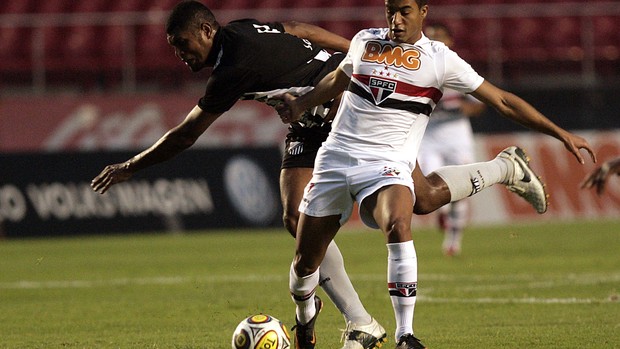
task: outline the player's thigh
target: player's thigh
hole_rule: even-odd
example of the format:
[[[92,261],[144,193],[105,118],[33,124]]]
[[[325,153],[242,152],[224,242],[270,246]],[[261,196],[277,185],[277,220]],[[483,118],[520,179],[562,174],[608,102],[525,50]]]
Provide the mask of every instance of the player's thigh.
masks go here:
[[[295,264],[295,270],[299,276],[305,276],[313,272],[318,268],[324,257],[329,244],[335,236],[340,227],[340,215],[333,215],[321,217],[310,216],[302,214],[299,221],[300,225],[296,239],[297,245]]]
[[[292,211],[297,212],[304,193],[304,189],[312,177],[313,168],[300,167],[295,168],[283,168],[280,173],[280,186],[281,198],[284,211],[287,212]]]
[[[410,227],[412,216],[413,197],[410,188],[406,186],[397,184],[385,186],[381,188],[367,198],[362,203],[363,209],[371,213],[379,228],[384,232],[389,243],[407,241],[411,239]]]

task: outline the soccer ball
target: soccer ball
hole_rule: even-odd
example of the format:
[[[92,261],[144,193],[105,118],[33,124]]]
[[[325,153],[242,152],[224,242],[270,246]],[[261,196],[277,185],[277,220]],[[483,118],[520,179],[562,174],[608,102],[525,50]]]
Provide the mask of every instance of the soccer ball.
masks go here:
[[[251,316],[241,321],[235,330],[232,337],[232,349],[290,349],[290,337],[286,328],[279,320],[271,316],[263,314]]]

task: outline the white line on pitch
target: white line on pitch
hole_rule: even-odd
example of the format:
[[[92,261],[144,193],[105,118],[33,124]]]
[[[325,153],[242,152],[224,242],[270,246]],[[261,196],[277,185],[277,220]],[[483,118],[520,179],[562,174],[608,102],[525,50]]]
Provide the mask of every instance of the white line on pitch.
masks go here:
[[[480,304],[579,304],[602,303],[607,303],[618,302],[610,298],[604,299],[580,298],[537,298],[533,297],[517,298],[492,298],[488,297],[482,298],[444,298],[428,297],[420,295],[417,297],[419,302],[434,303],[449,303]]]
[[[286,276],[276,275],[247,275],[245,276],[228,276],[206,277],[162,277],[128,278],[101,280],[93,280],[39,281],[24,280],[12,282],[8,282],[0,283],[0,289],[37,289],[60,288],[89,288],[111,286],[136,285],[167,285],[184,284],[194,282],[270,282],[284,281]]]
[[[39,289],[62,288],[87,288],[130,285],[168,285],[205,282],[209,283],[228,282],[246,283],[267,282],[284,282],[289,279],[287,275],[278,274],[260,275],[196,276],[195,277],[185,276],[130,278],[91,280],[54,280],[48,281],[22,280],[11,282],[0,282],[0,289]],[[542,281],[538,278],[527,275],[481,276],[472,275],[459,277],[442,274],[421,274],[419,279],[423,282],[428,281],[470,283],[470,285],[460,287],[460,291],[488,291],[521,288],[535,289],[557,287],[565,285],[586,285],[616,282],[620,282],[620,273],[614,274],[571,274],[562,279]],[[350,278],[354,281],[385,281],[385,275],[379,274],[353,274]],[[471,285],[475,283],[483,283],[481,284]]]

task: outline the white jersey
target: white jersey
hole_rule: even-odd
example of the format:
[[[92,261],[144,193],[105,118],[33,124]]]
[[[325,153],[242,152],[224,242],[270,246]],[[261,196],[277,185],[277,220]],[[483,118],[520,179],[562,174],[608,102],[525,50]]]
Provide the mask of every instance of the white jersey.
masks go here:
[[[352,157],[409,161],[413,168],[428,119],[446,87],[465,93],[472,92],[482,84],[483,78],[466,62],[442,43],[430,40],[424,36],[414,44],[398,44],[388,39],[388,28],[362,30],[352,40],[348,54],[339,66],[351,79],[348,89],[344,94],[330,133],[323,146],[327,150],[331,149],[348,152]]]

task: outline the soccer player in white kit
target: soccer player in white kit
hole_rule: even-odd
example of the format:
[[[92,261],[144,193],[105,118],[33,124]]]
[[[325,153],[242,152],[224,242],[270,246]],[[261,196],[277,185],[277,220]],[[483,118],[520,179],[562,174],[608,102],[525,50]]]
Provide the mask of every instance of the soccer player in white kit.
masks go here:
[[[585,162],[578,149],[586,149],[595,162],[595,156],[587,141],[560,128],[520,98],[496,87],[482,78],[465,62],[443,44],[431,41],[422,34],[423,21],[429,11],[425,0],[385,0],[386,16],[389,28],[363,30],[354,37],[347,56],[336,70],[328,75],[310,92],[296,99],[290,95],[284,95],[285,106],[278,110],[284,123],[295,121],[303,110],[332,98],[346,89],[329,135],[317,155],[313,177],[306,187],[300,210],[301,214],[296,237],[296,254],[290,269],[290,292],[296,305],[296,348],[315,348],[314,325],[322,304],[314,294],[319,278],[318,270],[328,245],[351,213],[355,200],[359,203],[360,217],[366,225],[380,229],[385,234],[388,253],[387,283],[396,321],[396,349],[426,348],[413,334],[413,316],[417,290],[417,258],[411,234],[412,205],[415,199],[410,177],[429,117],[446,87],[472,94],[510,119],[559,139],[580,163]],[[471,191],[471,182],[459,186]]]
[[[441,99],[434,110],[427,126],[421,145],[418,160],[422,172],[426,174],[448,165],[460,165],[473,163],[475,159],[474,152],[474,136],[469,118],[478,116],[486,109],[486,105],[470,95],[446,88]],[[469,218],[469,204],[467,200],[459,200],[443,206],[438,210],[439,226],[444,235],[442,246],[443,253],[448,256],[460,255],[461,249],[463,232]],[[436,23],[426,26],[424,33],[429,39],[439,41],[451,48],[453,42],[453,38],[449,28],[442,24]]]

